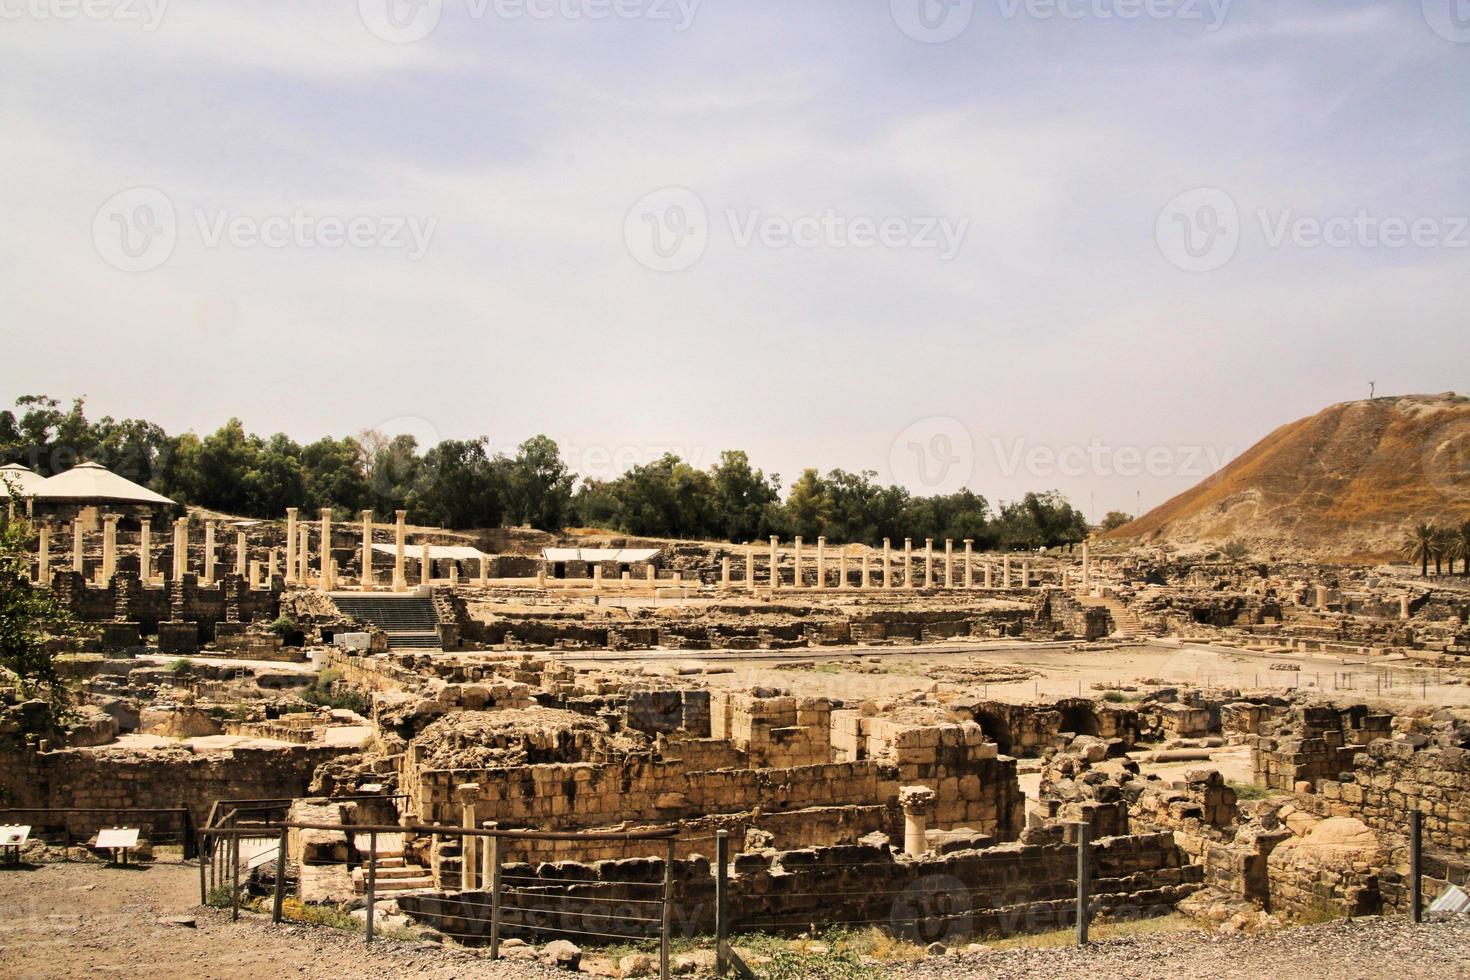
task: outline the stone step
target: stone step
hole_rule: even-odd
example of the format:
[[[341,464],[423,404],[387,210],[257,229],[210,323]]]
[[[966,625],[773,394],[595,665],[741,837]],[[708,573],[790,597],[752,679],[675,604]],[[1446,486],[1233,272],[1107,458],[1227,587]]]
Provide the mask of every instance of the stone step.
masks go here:
[[[422,876],[426,870],[420,867],[384,867],[380,864],[377,869],[376,878],[380,881],[384,880],[410,878]],[[366,880],[366,868],[359,867],[353,871],[354,880]]]
[[[432,877],[424,875],[407,878],[378,878],[375,882],[374,893],[416,890],[431,890],[435,887]],[[353,882],[356,893],[366,893],[366,880]]]

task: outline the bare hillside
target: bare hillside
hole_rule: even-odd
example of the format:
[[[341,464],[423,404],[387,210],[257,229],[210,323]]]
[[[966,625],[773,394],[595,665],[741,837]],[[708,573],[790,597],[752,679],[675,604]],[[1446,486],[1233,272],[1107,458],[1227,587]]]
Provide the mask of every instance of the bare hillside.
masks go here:
[[[1405,396],[1335,404],[1317,414],[1280,427],[1213,476],[1108,536],[1177,546],[1218,545],[1235,538],[1246,542],[1257,550],[1341,559],[1381,559],[1397,554],[1407,527],[1418,520],[1445,522],[1470,519],[1470,398],[1446,394]]]

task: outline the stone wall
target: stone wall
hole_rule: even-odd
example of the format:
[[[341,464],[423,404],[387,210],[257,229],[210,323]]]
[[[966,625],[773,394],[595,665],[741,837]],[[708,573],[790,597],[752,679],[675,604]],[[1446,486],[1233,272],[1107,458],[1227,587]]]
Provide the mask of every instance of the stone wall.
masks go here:
[[[1042,842],[993,846],[909,859],[884,846],[862,844],[746,853],[733,860],[727,900],[735,931],[797,932],[807,930],[812,922],[878,924],[910,938],[958,943],[985,936],[1061,928],[1072,923],[1075,907],[1076,850],[1053,835]],[[663,860],[651,857],[593,863],[508,864],[503,872],[507,879],[531,882],[506,889],[502,921],[511,935],[527,935],[523,922],[566,931],[650,935],[650,925],[617,921],[615,909],[644,908],[630,903],[645,899],[663,875]],[[1095,915],[1134,916],[1165,913],[1199,886],[1201,870],[1188,864],[1168,833],[1107,838],[1095,843],[1092,885]],[[453,895],[411,895],[397,900],[407,914],[468,943],[485,938],[490,900],[482,891]],[[676,860],[673,923],[683,935],[714,930],[713,875],[708,859]],[[601,915],[591,918],[587,898]]]
[[[1330,815],[1354,816],[1375,829],[1396,833],[1405,832],[1408,811],[1417,810],[1422,813],[1424,841],[1462,853],[1470,852],[1470,751],[1459,747],[1416,746],[1413,741],[1378,739],[1352,755],[1348,779],[1322,779],[1315,786]]]

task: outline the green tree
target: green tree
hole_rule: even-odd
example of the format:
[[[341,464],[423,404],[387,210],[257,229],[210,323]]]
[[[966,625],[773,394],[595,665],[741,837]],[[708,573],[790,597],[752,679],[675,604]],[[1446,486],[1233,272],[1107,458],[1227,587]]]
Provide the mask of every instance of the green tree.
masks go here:
[[[1110,511],[1105,516],[1100,526],[1101,531],[1106,532],[1112,531],[1129,523],[1133,520],[1132,515],[1119,511]]]
[[[788,526],[792,534],[811,539],[823,534],[830,515],[830,502],[826,483],[814,468],[807,468],[796,481],[788,494],[785,506]]]
[[[571,508],[572,491],[575,478],[566,465],[554,440],[544,435],[536,435],[519,446],[515,457],[507,462],[507,516],[514,521],[545,531],[560,531],[565,527]]]
[[[772,506],[779,503],[779,476],[773,475],[768,479],[761,470],[753,469],[744,451],[724,451],[712,470],[716,532],[730,541],[749,541],[769,534],[769,516]]]
[[[0,666],[18,676],[27,696],[42,696],[59,707],[68,700],[49,641],[54,638],[81,636],[86,628],[76,622],[50,589],[33,586],[30,580],[30,553],[34,535],[31,525],[22,518],[9,519],[7,507],[0,515]],[[23,513],[23,505],[17,496],[10,495],[8,485],[0,484],[0,492],[8,495],[18,515]]]
[[[330,507],[354,515],[368,504],[369,497],[368,480],[362,468],[362,454],[358,443],[350,437],[339,439],[324,437],[300,449],[300,464],[305,486],[305,505],[310,511]]]
[[[417,522],[456,529],[500,527],[504,511],[505,490],[502,473],[498,472],[487,451],[488,439],[481,437],[474,440],[444,440],[425,454],[420,476],[407,502]]]
[[[1438,530],[1431,522],[1421,522],[1411,528],[1403,546],[1403,552],[1410,561],[1418,561],[1421,566],[1421,577],[1427,577],[1429,561],[1434,560],[1437,548]]]

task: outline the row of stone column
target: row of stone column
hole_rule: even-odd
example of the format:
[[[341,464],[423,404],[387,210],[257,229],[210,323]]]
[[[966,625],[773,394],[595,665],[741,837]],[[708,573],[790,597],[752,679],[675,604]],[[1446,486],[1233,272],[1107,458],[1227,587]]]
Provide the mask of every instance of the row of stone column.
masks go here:
[[[955,581],[954,540],[945,539],[943,558],[943,588],[975,589],[973,539],[963,539],[962,573],[959,582]],[[871,571],[871,549],[864,549],[861,558],[858,589],[894,589],[893,547],[890,539],[883,538],[881,567],[881,581],[874,587]],[[915,581],[913,539],[905,538],[903,547],[901,588],[910,589],[919,587]],[[934,539],[924,539],[922,588],[936,588]],[[816,588],[827,588],[829,580],[825,537],[818,537],[815,549]],[[769,589],[782,588],[779,565],[779,536],[771,536],[769,543]],[[794,569],[792,588],[807,589],[803,572],[803,538],[797,535],[793,541]],[[744,586],[750,591],[756,591],[755,548],[746,550]],[[838,589],[850,588],[846,548],[838,550]],[[1012,556],[1006,555],[1001,558],[1001,589],[1011,589],[1013,584]],[[981,562],[984,589],[995,589],[994,567],[988,559]],[[725,557],[721,565],[721,585],[727,588],[732,585],[730,558]],[[1020,580],[1023,587],[1029,587],[1031,582],[1030,559],[1021,559]],[[1090,584],[1090,556],[1084,542],[1082,577],[1084,587]]]

